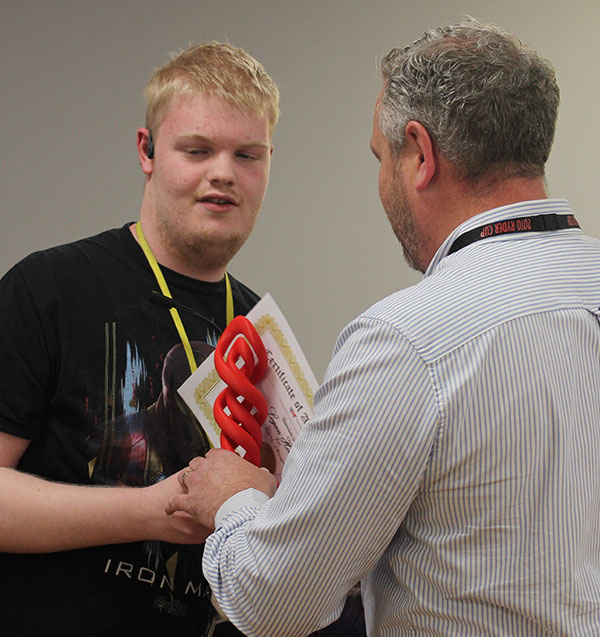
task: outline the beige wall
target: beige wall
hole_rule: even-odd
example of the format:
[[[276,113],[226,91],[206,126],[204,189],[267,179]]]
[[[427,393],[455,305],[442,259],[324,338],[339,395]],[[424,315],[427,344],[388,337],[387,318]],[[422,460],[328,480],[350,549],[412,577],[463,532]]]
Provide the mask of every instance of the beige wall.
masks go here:
[[[379,88],[375,61],[391,47],[409,42],[427,28],[458,20],[465,14],[496,23],[520,36],[554,62],[562,92],[562,105],[555,147],[548,166],[549,194],[569,198],[585,231],[600,238],[600,224],[594,187],[599,175],[595,161],[600,143],[599,118],[600,3],[595,0],[419,0],[332,0],[219,0],[101,0],[1,0],[0,5],[0,42],[2,74],[0,275],[25,253],[116,226],[137,217],[143,181],[135,152],[135,130],[143,121],[142,90],[153,68],[167,62],[169,52],[203,40],[228,40],[251,51],[277,80],[282,92],[282,117],[276,133],[270,190],[256,230],[230,270],[262,294],[270,290],[293,326],[318,377],[322,376],[339,330],[357,313],[387,293],[416,282],[420,278],[404,264],[400,249],[388,227],[377,196],[375,162],[368,149],[373,105]]]

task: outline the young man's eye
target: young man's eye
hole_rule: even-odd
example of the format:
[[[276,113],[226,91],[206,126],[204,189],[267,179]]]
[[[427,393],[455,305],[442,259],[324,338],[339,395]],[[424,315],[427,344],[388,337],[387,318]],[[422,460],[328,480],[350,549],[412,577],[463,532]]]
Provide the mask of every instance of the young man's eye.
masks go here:
[[[242,152],[238,152],[237,157],[245,161],[257,161],[261,159],[260,155],[258,155],[254,153]]]
[[[200,148],[190,148],[186,149],[187,154],[192,155],[204,155],[208,154],[208,150]]]

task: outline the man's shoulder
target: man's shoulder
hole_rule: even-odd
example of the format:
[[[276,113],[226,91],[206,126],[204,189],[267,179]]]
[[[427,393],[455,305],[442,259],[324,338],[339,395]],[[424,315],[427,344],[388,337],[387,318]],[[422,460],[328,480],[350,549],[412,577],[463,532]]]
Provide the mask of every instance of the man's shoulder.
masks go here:
[[[6,272],[0,280],[0,293],[6,298],[29,294],[40,302],[51,302],[52,298],[94,298],[98,291],[113,282],[126,278],[136,267],[135,252],[127,245],[129,230],[124,226],[80,239],[34,252],[25,257]]]
[[[505,323],[541,312],[560,311],[568,309],[585,309],[600,290],[599,246],[582,235],[565,236],[561,238],[545,234],[511,241],[476,245],[469,251],[448,256],[439,263],[435,270],[415,285],[397,292],[378,302],[360,316],[364,318],[387,323],[399,332],[415,346],[426,359],[435,360],[470,340]]]
[[[122,227],[106,230],[90,236],[74,240],[33,252],[23,258],[9,270],[25,274],[30,272],[38,276],[51,269],[71,270],[73,274],[77,273],[74,269],[95,258],[100,258],[110,253],[122,252],[129,231],[127,225]]]
[[[129,238],[130,232],[127,224],[124,226],[101,231],[95,234],[50,247],[34,253],[30,256],[36,256],[39,258],[44,258],[60,260],[62,258],[74,257],[91,252],[108,250],[113,251],[121,251],[124,242]]]
[[[356,320],[360,321],[365,320],[385,325],[395,330],[408,340],[414,343],[421,342],[427,333],[435,330],[443,313],[442,309],[446,304],[446,297],[450,290],[433,278],[426,278],[411,286],[395,292],[375,303],[361,314]],[[450,293],[450,299],[456,299]]]

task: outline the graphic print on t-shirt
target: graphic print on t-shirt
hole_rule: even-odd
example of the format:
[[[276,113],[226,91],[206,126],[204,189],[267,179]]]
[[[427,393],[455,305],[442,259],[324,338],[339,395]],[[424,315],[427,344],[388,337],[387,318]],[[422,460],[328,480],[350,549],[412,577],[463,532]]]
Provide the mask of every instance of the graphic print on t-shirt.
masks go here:
[[[115,322],[105,325],[104,421],[97,426],[92,443],[95,453],[90,465],[90,478],[94,484],[138,486],[148,486],[166,478],[186,466],[192,458],[207,452],[209,443],[199,423],[176,391],[191,373],[182,344],[176,344],[165,355],[157,354],[158,364],[142,360],[135,342],[119,341]],[[186,615],[188,609],[182,598],[209,598],[210,592],[201,575],[202,546],[183,547],[155,541],[143,542],[142,564],[109,557],[104,565],[104,572],[108,575],[129,579],[156,589],[155,608],[161,612],[176,615]],[[194,340],[190,345],[199,365],[213,350],[215,346]],[[156,374],[152,375],[153,364]]]

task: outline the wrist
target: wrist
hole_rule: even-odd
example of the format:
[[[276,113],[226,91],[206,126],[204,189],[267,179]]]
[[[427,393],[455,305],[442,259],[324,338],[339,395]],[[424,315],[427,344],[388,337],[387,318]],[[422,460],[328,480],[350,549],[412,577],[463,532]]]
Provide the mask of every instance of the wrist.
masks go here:
[[[167,517],[164,511],[163,500],[160,496],[160,483],[131,490],[132,499],[131,508],[133,510],[134,520],[132,520],[132,530],[137,537],[132,538],[133,541],[154,540],[161,540],[168,541],[165,536],[167,531]]]

